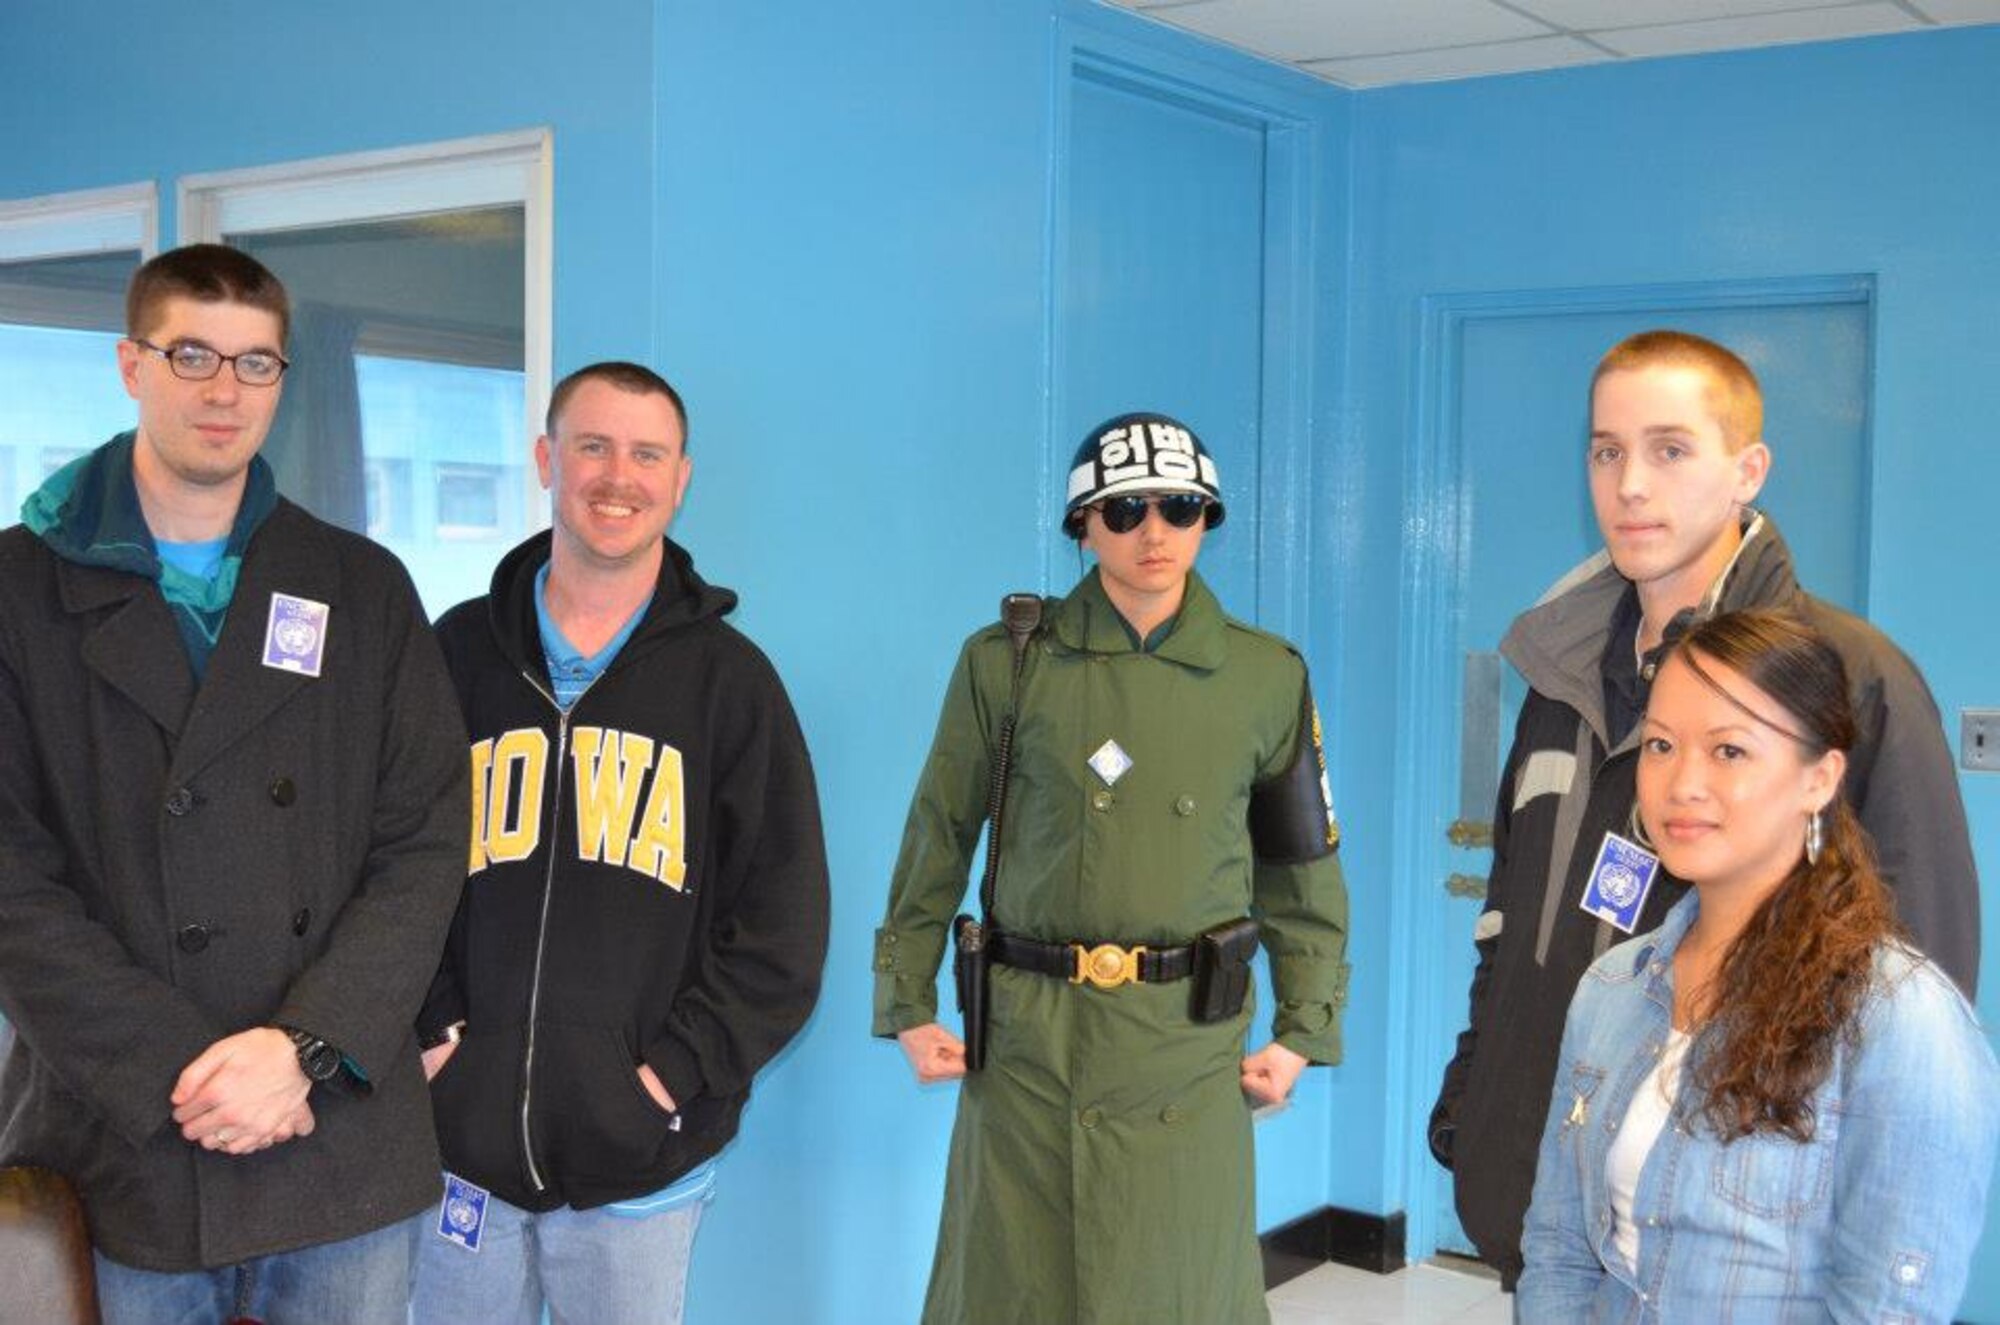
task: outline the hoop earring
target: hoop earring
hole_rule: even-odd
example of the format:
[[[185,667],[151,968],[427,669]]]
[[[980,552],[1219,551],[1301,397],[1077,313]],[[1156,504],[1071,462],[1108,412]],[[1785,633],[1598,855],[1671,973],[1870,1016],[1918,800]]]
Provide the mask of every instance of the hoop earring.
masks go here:
[[[1657,854],[1657,849],[1647,834],[1635,801],[1628,816],[1628,837],[1649,852]]]
[[[1824,843],[1824,836],[1821,810],[1816,810],[1807,818],[1804,847],[1806,859],[1809,865],[1817,865],[1822,854]]]

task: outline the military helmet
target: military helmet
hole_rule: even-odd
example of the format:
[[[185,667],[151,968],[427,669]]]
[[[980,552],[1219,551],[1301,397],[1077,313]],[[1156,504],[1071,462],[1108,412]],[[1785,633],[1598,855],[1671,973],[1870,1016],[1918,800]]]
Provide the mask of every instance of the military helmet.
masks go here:
[[[1209,501],[1203,516],[1208,529],[1222,524],[1225,514],[1216,466],[1196,433],[1177,420],[1160,413],[1137,412],[1118,415],[1092,429],[1078,447],[1069,472],[1063,529],[1071,538],[1082,538],[1085,508],[1114,496],[1183,492],[1201,495]]]

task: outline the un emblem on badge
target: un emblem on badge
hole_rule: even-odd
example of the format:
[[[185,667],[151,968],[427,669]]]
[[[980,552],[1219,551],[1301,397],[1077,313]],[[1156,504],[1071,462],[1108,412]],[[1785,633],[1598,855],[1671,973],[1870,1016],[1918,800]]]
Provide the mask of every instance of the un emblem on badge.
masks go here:
[[[283,593],[272,593],[262,660],[264,666],[315,678],[320,677],[330,608],[325,604]]]
[[[1607,832],[1595,860],[1580,905],[1582,910],[1611,924],[1625,934],[1632,934],[1658,871],[1659,861],[1657,856],[1618,834]]]
[[[443,1238],[475,1253],[479,1250],[485,1211],[490,1195],[489,1191],[446,1171],[446,1184],[436,1232]]]

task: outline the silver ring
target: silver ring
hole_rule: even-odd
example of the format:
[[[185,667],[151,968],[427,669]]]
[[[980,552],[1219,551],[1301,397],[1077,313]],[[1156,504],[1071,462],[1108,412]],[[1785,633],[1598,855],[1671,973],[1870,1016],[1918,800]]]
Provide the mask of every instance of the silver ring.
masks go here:
[[[233,1133],[227,1128],[221,1129],[214,1133],[214,1138],[218,1144],[228,1145],[233,1139]]]

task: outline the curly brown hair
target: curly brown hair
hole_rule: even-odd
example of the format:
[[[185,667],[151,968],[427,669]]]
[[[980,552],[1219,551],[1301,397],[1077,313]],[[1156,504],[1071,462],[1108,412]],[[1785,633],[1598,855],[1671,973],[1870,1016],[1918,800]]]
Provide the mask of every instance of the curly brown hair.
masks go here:
[[[1701,1030],[1689,1070],[1702,1115],[1725,1142],[1760,1132],[1809,1141],[1818,1122],[1810,1098],[1832,1071],[1836,1049],[1858,1037],[1859,1012],[1873,977],[1875,951],[1885,940],[1902,938],[1891,894],[1881,878],[1870,840],[1842,795],[1826,808],[1823,846],[1815,863],[1801,855],[1783,882],[1761,905],[1725,953],[1715,980],[1709,1023]],[[1806,623],[1790,613],[1760,610],[1719,615],[1690,629],[1672,649],[1704,683],[1751,712],[1712,677],[1702,662],[1721,664],[1749,681],[1783,706],[1805,760],[1817,759],[1832,749],[1851,750],[1856,730],[1844,664],[1832,646]]]

